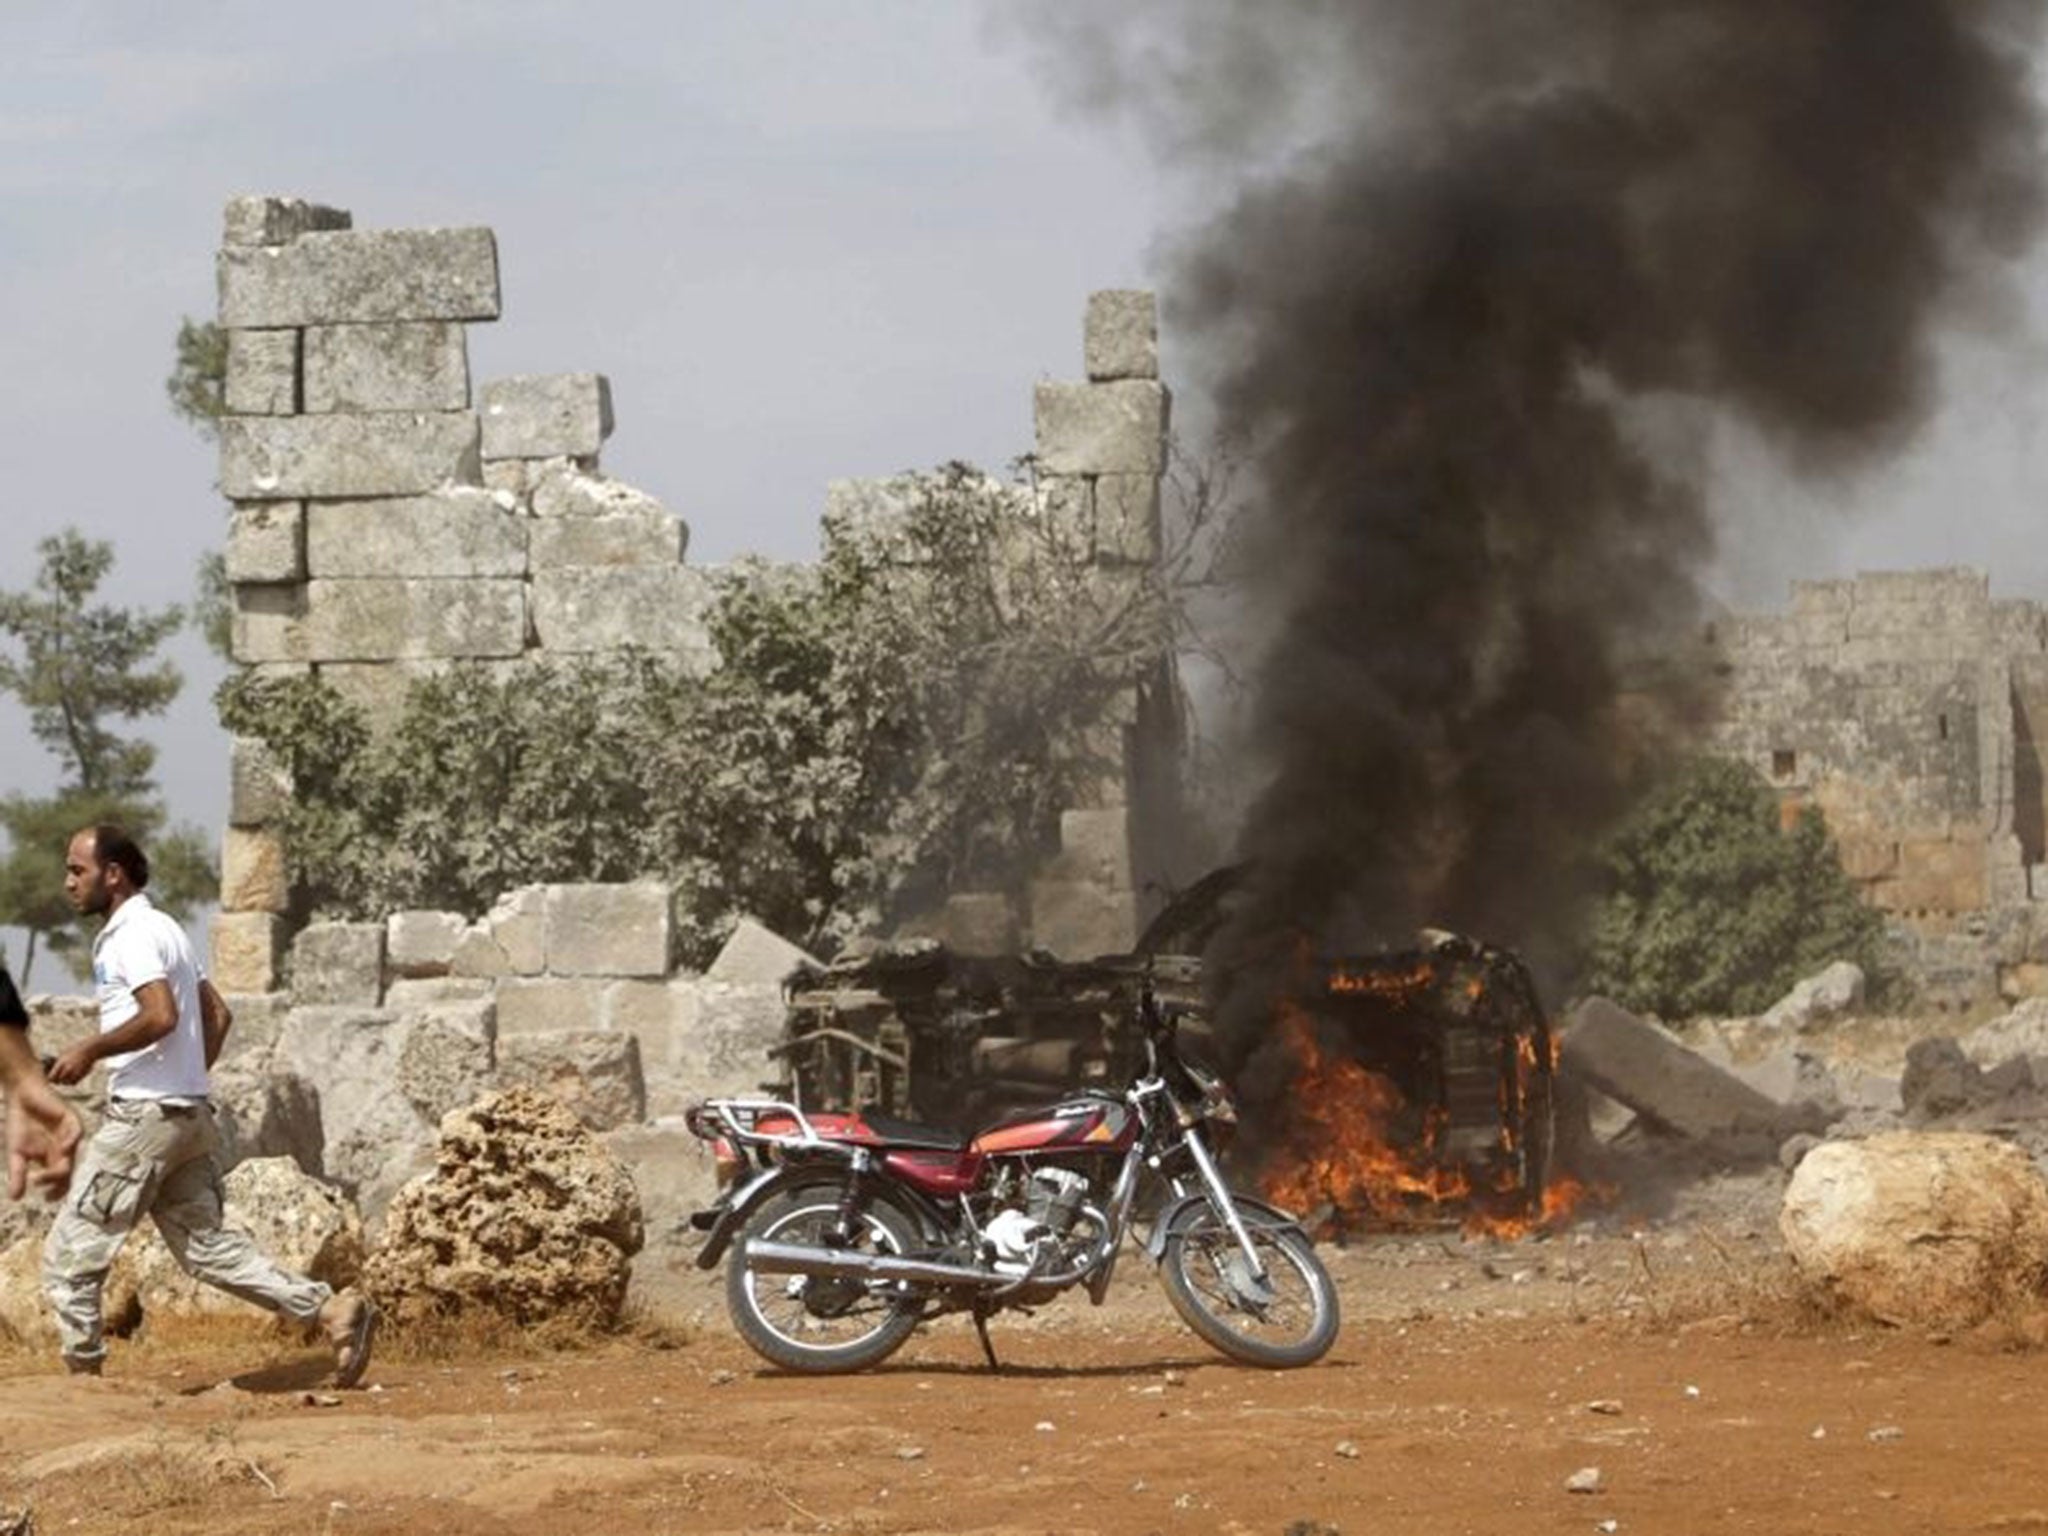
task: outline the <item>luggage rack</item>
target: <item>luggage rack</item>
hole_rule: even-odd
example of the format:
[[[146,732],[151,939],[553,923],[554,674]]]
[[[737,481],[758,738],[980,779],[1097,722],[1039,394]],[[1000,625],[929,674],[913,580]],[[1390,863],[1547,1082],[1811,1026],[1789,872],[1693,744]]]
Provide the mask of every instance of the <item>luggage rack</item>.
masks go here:
[[[806,1113],[792,1101],[766,1098],[712,1098],[690,1106],[685,1112],[685,1123],[694,1135],[708,1142],[727,1137],[738,1146],[816,1147],[825,1143]],[[760,1131],[761,1121],[777,1117],[795,1122],[795,1133]]]

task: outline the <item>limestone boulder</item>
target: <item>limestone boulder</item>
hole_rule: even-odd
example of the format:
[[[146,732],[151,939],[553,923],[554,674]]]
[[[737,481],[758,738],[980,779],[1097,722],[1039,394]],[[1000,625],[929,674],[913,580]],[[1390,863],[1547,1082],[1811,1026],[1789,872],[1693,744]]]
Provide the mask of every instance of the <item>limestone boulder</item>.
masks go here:
[[[291,949],[291,991],[300,1004],[374,1007],[381,998],[384,978],[386,926],[378,923],[319,922],[307,925],[298,935]]]
[[[287,1158],[309,1175],[323,1175],[325,1139],[318,1093],[310,1082],[296,1073],[277,1069],[268,1057],[253,1055],[212,1071],[211,1094],[221,1146],[221,1161],[229,1170],[250,1159]]]
[[[451,1114],[442,1123],[433,1175],[409,1184],[390,1205],[382,1241],[364,1270],[363,1286],[399,1321],[422,1321],[474,1310],[497,1315],[522,1327],[615,1325],[625,1300],[633,1256],[643,1246],[644,1228],[639,1194],[626,1168],[557,1100],[531,1089],[514,1087]]]
[[[41,1290],[40,1273],[42,1248],[54,1206],[0,1203],[0,1341],[11,1339],[41,1345],[56,1337]]]
[[[2027,998],[2008,1013],[1973,1030],[1959,1041],[1970,1060],[1986,1068],[2020,1056],[2048,1058],[2048,997]]]
[[[1902,1107],[1910,1118],[1921,1123],[1953,1116],[1970,1110],[1991,1096],[1982,1071],[1965,1053],[1957,1041],[1944,1035],[1916,1040],[1907,1051],[1901,1083]]]
[[[285,1269],[318,1279],[337,1289],[356,1283],[366,1256],[362,1221],[355,1205],[337,1187],[308,1174],[290,1157],[267,1157],[248,1160],[231,1169],[222,1180],[226,1226],[249,1234],[259,1249]],[[252,1305],[195,1281],[182,1270],[151,1223],[142,1223],[124,1247],[110,1273],[106,1292],[107,1316],[132,1322],[146,1315],[179,1316],[261,1311]]]
[[[280,1065],[312,1082],[318,1094],[325,1140],[324,1165],[327,1176],[343,1186],[356,1200],[368,1220],[374,1222],[400,1187],[432,1166],[434,1127],[398,1088],[400,1064],[413,1023],[412,1016],[379,1009],[320,1007],[293,1009],[277,1051]]]
[[[497,1054],[498,1079],[502,1085],[529,1087],[554,1097],[593,1130],[608,1130],[642,1121],[646,1111],[646,1090],[638,1040],[634,1034],[592,1030],[535,1031],[502,1039]]]
[[[452,1000],[424,1006],[414,1014],[399,1051],[396,1086],[417,1112],[436,1124],[449,1112],[476,1101],[494,1086],[495,1004],[487,998],[472,1001]]]
[[[1989,1136],[1952,1132],[1894,1132],[1859,1141],[1826,1142],[1815,1147],[1797,1164],[1784,1196],[1779,1223],[1790,1254],[1804,1280],[1838,1305],[1894,1325],[1941,1328],[1974,1325],[2011,1301],[2037,1294],[2048,1271],[2048,1186],[2021,1148]]]
[[[820,969],[820,963],[808,953],[749,916],[741,916],[705,976],[708,981],[730,985],[761,985],[779,988],[792,973],[800,969]]]
[[[1852,1013],[1862,1005],[1866,992],[1866,977],[1861,968],[1848,961],[1837,961],[1799,982],[1762,1016],[1762,1023],[1779,1030],[1803,1030],[1829,1019]]]

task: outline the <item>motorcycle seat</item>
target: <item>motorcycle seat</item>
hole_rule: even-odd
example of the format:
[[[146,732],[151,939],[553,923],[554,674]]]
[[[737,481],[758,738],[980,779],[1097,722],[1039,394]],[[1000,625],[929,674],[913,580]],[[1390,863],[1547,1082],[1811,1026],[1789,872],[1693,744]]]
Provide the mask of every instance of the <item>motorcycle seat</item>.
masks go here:
[[[969,1138],[961,1133],[904,1119],[867,1112],[862,1112],[861,1119],[879,1141],[892,1146],[923,1149],[957,1151],[967,1147]]]

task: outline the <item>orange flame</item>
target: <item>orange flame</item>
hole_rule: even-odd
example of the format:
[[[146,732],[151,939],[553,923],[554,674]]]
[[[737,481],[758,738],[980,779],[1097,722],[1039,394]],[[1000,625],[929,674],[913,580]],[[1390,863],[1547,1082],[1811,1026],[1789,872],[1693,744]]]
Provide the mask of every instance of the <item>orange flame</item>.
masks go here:
[[[1536,1232],[1549,1231],[1568,1224],[1584,1206],[1606,1202],[1613,1193],[1604,1186],[1588,1185],[1567,1176],[1556,1176],[1544,1187],[1540,1210],[1514,1215],[1476,1211],[1465,1221],[1463,1230],[1468,1235],[1483,1235],[1506,1239],[1520,1238]]]
[[[1264,1179],[1265,1193],[1278,1204],[1301,1211],[1330,1204],[1341,1218],[1397,1221],[1410,1216],[1416,1201],[1438,1206],[1466,1200],[1472,1189],[1466,1173],[1418,1162],[1399,1148],[1395,1122],[1405,1105],[1396,1084],[1357,1061],[1324,1053],[1308,1020],[1296,1011],[1284,1010],[1283,1035],[1298,1064],[1294,1090],[1298,1113],[1287,1147],[1276,1156]],[[1428,1154],[1442,1130],[1440,1117],[1425,1118],[1419,1151]]]
[[[1424,1112],[1418,1125],[1395,1082],[1354,1059],[1323,1050],[1311,1019],[1292,1006],[1281,1006],[1280,1034],[1296,1065],[1292,1097],[1296,1117],[1282,1143],[1269,1151],[1262,1186],[1268,1199],[1302,1213],[1324,1210],[1335,1226],[1397,1225],[1458,1220],[1467,1234],[1514,1238],[1566,1224],[1581,1206],[1604,1193],[1567,1178],[1555,1177],[1544,1187],[1538,1207],[1530,1210],[1517,1159],[1521,1109],[1543,1064],[1535,1038],[1518,1036],[1515,1073],[1500,1089],[1500,1149],[1508,1160],[1496,1168],[1446,1166],[1437,1160],[1446,1117],[1440,1109]],[[1431,976],[1427,970],[1393,976],[1341,972],[1331,977],[1331,990],[1396,995]]]

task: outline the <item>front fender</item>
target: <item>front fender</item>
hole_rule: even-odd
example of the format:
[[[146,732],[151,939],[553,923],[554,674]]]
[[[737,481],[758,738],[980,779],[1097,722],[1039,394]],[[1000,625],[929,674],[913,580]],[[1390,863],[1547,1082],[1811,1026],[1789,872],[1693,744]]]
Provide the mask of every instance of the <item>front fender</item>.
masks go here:
[[[1277,1206],[1232,1190],[1231,1199],[1246,1226],[1296,1231],[1306,1238],[1307,1234],[1298,1218]],[[1162,1258],[1166,1239],[1176,1221],[1187,1208],[1209,1204],[1209,1196],[1201,1191],[1177,1197],[1162,1208],[1154,1221],[1146,1243],[1147,1256],[1156,1266]]]
[[[712,1216],[708,1237],[694,1259],[698,1268],[713,1270],[724,1256],[734,1237],[761,1207],[784,1192],[821,1183],[840,1183],[849,1175],[846,1165],[838,1163],[806,1162],[769,1168],[736,1186],[706,1214]]]

